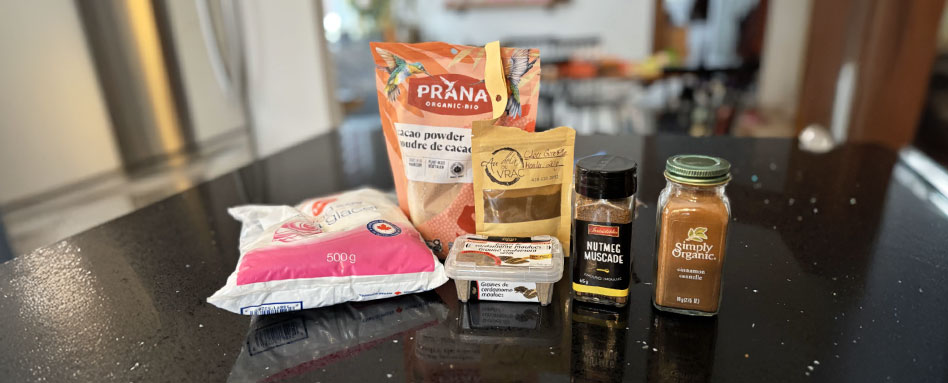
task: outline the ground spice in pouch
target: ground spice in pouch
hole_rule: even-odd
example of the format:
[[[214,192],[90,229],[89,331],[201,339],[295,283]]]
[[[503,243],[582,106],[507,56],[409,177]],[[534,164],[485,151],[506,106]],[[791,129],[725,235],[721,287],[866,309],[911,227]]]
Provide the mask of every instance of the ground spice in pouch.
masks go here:
[[[457,236],[474,232],[474,195],[472,187],[471,144],[472,121],[494,119],[497,124],[534,131],[540,76],[539,50],[533,49],[500,48],[496,42],[480,47],[430,42],[414,44],[394,43],[370,43],[375,62],[380,116],[400,207],[407,213],[432,250],[442,259],[447,255],[449,246]]]
[[[560,127],[541,133],[529,133],[513,127],[493,126],[488,123],[476,122],[474,126],[472,139],[474,171],[473,178],[476,228],[477,234],[492,236],[530,237],[537,235],[550,235],[558,238],[564,249],[569,249],[571,230],[571,190],[573,170],[575,131],[567,127]]]

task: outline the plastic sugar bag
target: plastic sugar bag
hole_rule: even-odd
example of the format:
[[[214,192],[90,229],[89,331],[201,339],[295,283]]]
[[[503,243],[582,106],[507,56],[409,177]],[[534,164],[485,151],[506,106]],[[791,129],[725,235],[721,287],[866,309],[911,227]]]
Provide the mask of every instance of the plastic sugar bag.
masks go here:
[[[395,43],[371,43],[375,64],[380,116],[400,205],[438,256],[444,258],[456,236],[475,232],[471,153],[471,127],[475,120],[496,120],[496,124],[533,131],[535,127],[540,80],[540,64],[539,51],[535,49],[502,48],[495,42],[479,47],[433,42],[415,44]]]
[[[362,189],[302,202],[298,207],[249,205],[229,209],[229,213],[243,224],[240,237],[240,256],[236,269],[227,280],[225,286],[208,298],[208,302],[226,310],[245,315],[268,314],[327,306],[343,302],[373,300],[434,289],[447,281],[443,267],[399,208],[382,193],[371,189]]]

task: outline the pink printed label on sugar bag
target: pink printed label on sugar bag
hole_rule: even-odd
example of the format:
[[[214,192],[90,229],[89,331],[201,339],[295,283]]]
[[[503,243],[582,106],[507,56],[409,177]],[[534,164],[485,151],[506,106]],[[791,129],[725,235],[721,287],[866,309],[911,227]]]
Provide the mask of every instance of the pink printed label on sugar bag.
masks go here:
[[[318,234],[322,233],[322,230],[314,224],[305,220],[298,220],[289,222],[283,225],[275,231],[273,238],[273,242],[281,242],[285,243],[294,242]]]
[[[405,254],[430,253],[416,230],[406,223],[398,225],[384,220],[376,220],[350,230],[336,233],[326,233],[322,241],[303,241],[299,244],[272,246],[250,251],[242,258],[238,270],[237,285],[283,280],[328,277],[363,276],[417,273],[434,271],[434,257],[399,256]]]

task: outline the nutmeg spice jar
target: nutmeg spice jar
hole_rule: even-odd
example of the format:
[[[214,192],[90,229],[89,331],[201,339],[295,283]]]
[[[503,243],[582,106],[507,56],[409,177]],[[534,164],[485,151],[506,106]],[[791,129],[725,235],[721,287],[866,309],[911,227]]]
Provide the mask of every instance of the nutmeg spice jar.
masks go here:
[[[667,159],[665,174],[668,183],[658,198],[657,229],[653,305],[660,310],[689,315],[712,316],[718,313],[721,300],[722,273],[725,256],[727,230],[730,219],[730,202],[725,193],[725,186],[730,180],[730,163],[720,158],[700,155],[678,155]]]
[[[623,157],[608,155],[597,155],[581,159],[576,165],[573,232],[572,282],[572,297],[578,301],[622,307],[628,303],[632,264],[631,244],[635,194],[637,186],[636,175],[637,163]]]

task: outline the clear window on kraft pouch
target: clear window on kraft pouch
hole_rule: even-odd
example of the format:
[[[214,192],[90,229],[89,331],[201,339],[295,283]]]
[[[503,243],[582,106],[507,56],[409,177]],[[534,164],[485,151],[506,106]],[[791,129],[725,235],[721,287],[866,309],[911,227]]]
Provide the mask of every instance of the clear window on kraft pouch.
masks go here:
[[[561,201],[562,185],[558,184],[520,189],[487,189],[483,191],[484,222],[491,223],[516,223],[551,219],[561,216]]]

